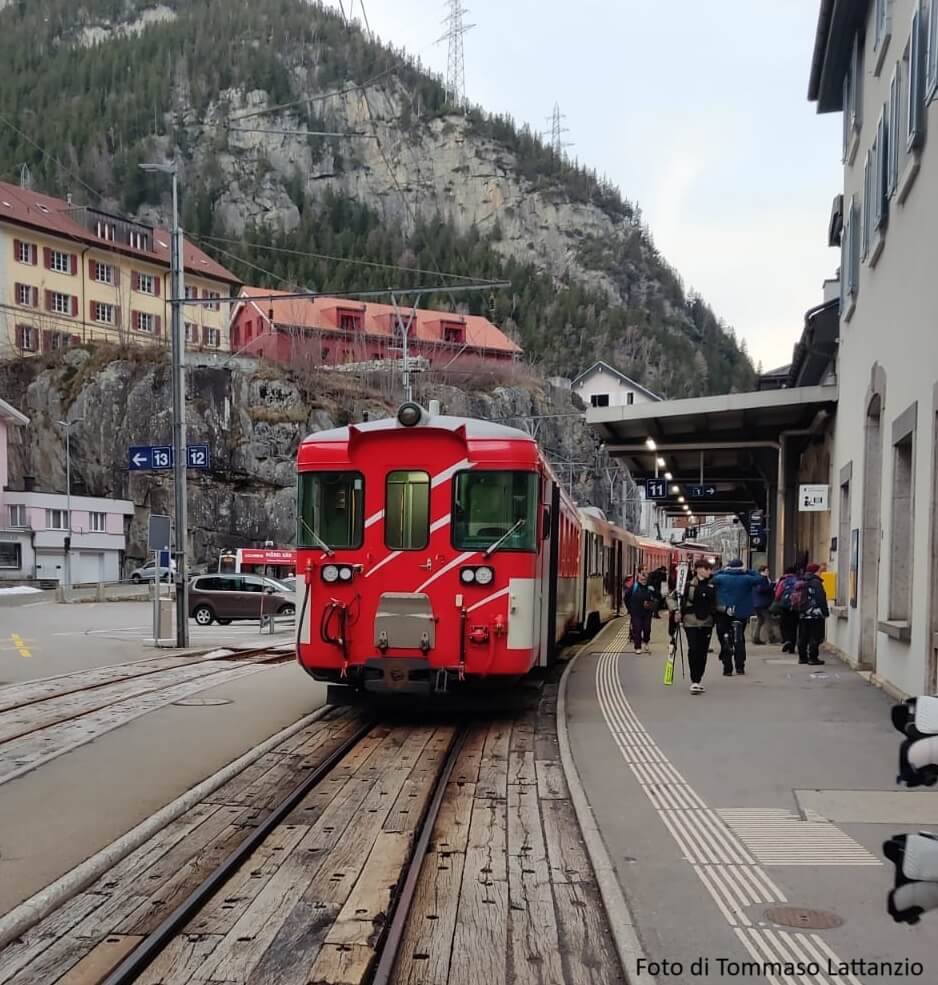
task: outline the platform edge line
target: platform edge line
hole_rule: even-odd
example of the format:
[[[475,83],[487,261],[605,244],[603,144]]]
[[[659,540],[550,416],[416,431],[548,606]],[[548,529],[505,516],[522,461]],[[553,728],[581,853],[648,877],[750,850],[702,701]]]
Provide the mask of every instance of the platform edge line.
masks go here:
[[[271,750],[303,729],[321,719],[334,708],[330,705],[323,706],[281,730],[185,792],[118,838],[0,917],[0,949],[4,948],[47,916],[89,886],[138,847]]]
[[[568,678],[580,655],[578,651],[565,667],[559,686],[556,710],[558,737],[561,761],[574,809],[598,886],[624,977],[628,985],[655,985],[655,977],[637,970],[639,956],[643,953],[637,934],[629,905],[594,817],[584,788],[574,762],[568,734],[566,714],[566,694]]]

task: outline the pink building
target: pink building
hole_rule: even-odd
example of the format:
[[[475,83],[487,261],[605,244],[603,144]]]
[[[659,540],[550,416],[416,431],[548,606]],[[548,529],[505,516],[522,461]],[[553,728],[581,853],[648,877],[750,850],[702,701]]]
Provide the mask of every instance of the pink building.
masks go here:
[[[75,584],[115,581],[120,580],[126,541],[126,520],[134,514],[134,507],[131,501],[71,495],[71,523],[69,523],[69,499],[65,493],[37,491],[26,477],[10,477],[7,441],[9,426],[28,426],[29,419],[0,399],[0,582],[58,582],[64,580],[66,539],[71,526],[71,582]]]

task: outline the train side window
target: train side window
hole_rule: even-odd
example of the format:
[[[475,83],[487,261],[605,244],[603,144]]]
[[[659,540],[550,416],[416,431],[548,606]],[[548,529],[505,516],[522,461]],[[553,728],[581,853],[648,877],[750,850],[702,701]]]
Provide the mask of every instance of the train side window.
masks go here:
[[[298,478],[297,543],[299,547],[320,548],[325,544],[331,548],[348,549],[360,548],[363,541],[364,517],[364,480],[361,473],[349,471],[327,472],[326,471],[301,472]]]
[[[388,548],[396,550],[420,550],[426,548],[429,538],[430,477],[426,471],[399,470],[388,473],[386,490],[385,543]]]

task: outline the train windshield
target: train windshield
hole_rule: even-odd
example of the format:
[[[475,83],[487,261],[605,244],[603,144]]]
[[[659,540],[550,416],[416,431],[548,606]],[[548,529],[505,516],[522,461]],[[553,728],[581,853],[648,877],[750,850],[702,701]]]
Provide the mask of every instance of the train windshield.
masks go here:
[[[454,485],[453,542],[455,547],[466,550],[485,550],[512,531],[499,546],[499,550],[535,551],[537,534],[538,478],[537,473],[526,472],[473,470],[457,473]]]
[[[364,481],[361,473],[348,471],[335,472],[303,472],[298,476],[297,544],[301,547],[316,548],[325,545],[331,548],[344,549],[357,548],[362,545],[364,521]]]

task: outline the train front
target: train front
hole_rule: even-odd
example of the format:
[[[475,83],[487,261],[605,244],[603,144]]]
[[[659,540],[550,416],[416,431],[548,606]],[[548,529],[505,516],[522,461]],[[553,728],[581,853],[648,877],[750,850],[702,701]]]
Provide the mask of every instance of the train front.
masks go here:
[[[547,616],[548,559],[543,534],[549,531],[549,508],[545,506],[545,479],[534,440],[521,431],[483,421],[430,415],[416,404],[404,404],[394,419],[364,423],[310,435],[298,452],[298,660],[315,679],[372,691],[427,693],[448,691],[468,680],[525,674],[539,660],[546,645],[541,632]]]

